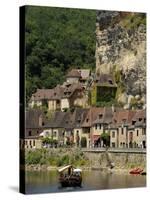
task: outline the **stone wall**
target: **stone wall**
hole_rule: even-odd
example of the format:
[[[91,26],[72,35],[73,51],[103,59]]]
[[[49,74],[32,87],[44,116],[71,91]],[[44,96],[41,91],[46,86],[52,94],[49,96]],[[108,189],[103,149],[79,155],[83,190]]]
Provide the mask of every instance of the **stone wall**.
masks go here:
[[[104,151],[84,151],[85,156],[89,159],[91,163],[91,167],[95,168],[106,167],[109,165],[109,161],[110,162],[114,163],[116,169],[117,168],[128,168],[137,167],[141,167],[145,168],[146,166],[146,152],[142,152],[142,151],[137,152],[119,151],[112,151],[107,153]]]

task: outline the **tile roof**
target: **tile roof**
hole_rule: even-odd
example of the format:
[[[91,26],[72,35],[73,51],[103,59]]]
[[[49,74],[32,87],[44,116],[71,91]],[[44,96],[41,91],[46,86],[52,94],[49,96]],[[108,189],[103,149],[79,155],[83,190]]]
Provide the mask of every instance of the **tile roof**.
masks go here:
[[[32,95],[31,100],[36,100],[34,101],[38,100],[49,99],[52,95],[53,93],[53,89],[37,89],[37,91],[33,94]]]
[[[101,113],[102,113],[104,108],[94,107],[93,107],[89,108],[89,109],[82,124],[82,127],[91,127],[93,123],[97,118],[97,116]]]
[[[64,88],[62,97],[64,98],[68,97],[67,98],[71,97],[76,90],[83,90],[84,89],[82,85],[83,84],[77,83],[75,83],[69,84],[68,83],[64,86],[66,87]]]
[[[76,78],[80,78],[81,76],[80,71],[79,73],[78,69],[71,69],[73,70],[69,71],[66,77],[70,77],[73,78],[71,77]]]
[[[112,121],[112,126],[116,126],[114,125],[121,126],[122,124],[126,125],[130,125],[132,124],[132,120],[136,112],[137,111],[131,110],[120,110],[122,111],[118,111],[114,113]]]
[[[112,75],[106,74],[101,74],[96,76],[95,81],[97,84],[98,85],[102,85],[102,84],[113,87],[117,87],[117,84],[116,84],[114,79]]]
[[[81,79],[83,80],[87,80],[89,78],[91,71],[88,69],[80,69],[77,71],[79,71],[81,75]]]
[[[63,123],[65,115],[65,112],[57,111],[56,111],[51,119],[45,124],[44,128],[62,128],[63,127]]]
[[[146,126],[146,110],[137,110],[135,115],[134,116],[132,120],[136,122],[135,125],[135,126],[139,127],[137,126]]]
[[[80,78],[83,80],[85,80],[89,78],[91,72],[90,69],[72,69],[72,70],[68,72],[67,77],[71,77]]]
[[[81,126],[81,124],[84,119],[84,117],[87,111],[87,109],[83,109],[77,108],[73,111],[75,112],[66,111],[68,112],[57,111],[57,113],[56,111],[53,117],[44,127],[47,128],[63,128],[67,129],[80,128]]]
[[[25,125],[26,129],[29,128],[40,128],[43,126],[40,126],[39,122],[39,118],[42,117],[42,120],[45,124],[46,120],[46,117],[43,111],[39,109],[31,109],[25,112]]]
[[[101,112],[100,111],[96,119],[93,123],[94,124],[99,124],[97,123],[101,124],[99,123],[103,124],[101,123],[110,124],[112,121],[113,115],[112,108],[106,107],[105,106]]]

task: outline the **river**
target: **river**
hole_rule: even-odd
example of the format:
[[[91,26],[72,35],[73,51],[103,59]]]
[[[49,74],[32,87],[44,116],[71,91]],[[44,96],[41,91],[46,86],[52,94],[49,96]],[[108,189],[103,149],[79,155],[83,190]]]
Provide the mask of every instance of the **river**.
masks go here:
[[[61,188],[58,181],[58,173],[55,171],[27,171],[26,174],[26,193],[29,194],[47,193],[56,192],[80,191],[92,190],[109,189],[126,188],[141,187],[145,187],[146,185],[146,176],[137,175],[121,174],[112,173],[112,174],[104,172],[93,170],[91,171],[83,171],[83,175],[82,188],[78,187],[74,188],[73,187],[67,188]]]

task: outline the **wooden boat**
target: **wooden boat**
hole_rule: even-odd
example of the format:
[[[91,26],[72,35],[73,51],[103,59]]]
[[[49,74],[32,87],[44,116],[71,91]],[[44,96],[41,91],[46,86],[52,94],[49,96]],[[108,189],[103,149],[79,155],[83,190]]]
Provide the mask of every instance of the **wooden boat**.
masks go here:
[[[80,169],[75,168],[71,165],[68,165],[58,170],[59,174],[60,174],[59,177],[59,181],[62,187],[77,187],[77,186],[81,187],[82,179],[82,170]]]
[[[134,175],[138,174],[141,174],[143,171],[143,169],[139,168],[134,168],[136,169],[133,169],[128,173],[132,174],[136,174]]]

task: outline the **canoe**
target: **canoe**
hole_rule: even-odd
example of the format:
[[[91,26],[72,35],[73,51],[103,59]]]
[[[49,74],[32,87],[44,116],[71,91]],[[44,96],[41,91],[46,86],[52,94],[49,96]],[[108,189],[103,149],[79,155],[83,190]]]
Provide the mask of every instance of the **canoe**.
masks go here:
[[[143,169],[139,168],[134,168],[136,169],[133,169],[128,173],[132,174],[136,174],[134,175],[138,174],[141,174],[143,171]]]

